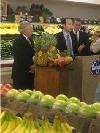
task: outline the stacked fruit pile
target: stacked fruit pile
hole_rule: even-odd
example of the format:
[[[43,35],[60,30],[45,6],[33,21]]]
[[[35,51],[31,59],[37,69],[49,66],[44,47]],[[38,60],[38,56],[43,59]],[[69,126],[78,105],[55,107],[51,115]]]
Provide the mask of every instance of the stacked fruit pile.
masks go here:
[[[0,40],[1,47],[0,45],[1,49],[0,47],[1,51],[1,57],[4,58],[2,57],[8,58],[13,56],[13,52],[12,47],[13,40]]]
[[[61,52],[57,49],[55,45],[56,45],[56,38],[52,35],[47,34],[43,33],[43,34],[40,35],[42,36],[37,36],[34,38],[35,46],[34,44],[36,53],[35,56],[34,55],[33,59],[36,65],[45,66],[50,66],[48,67],[57,66],[64,67],[65,65],[70,64],[73,60],[73,59],[69,54],[67,50],[66,50],[62,52]]]
[[[0,34],[4,35],[9,34],[13,34],[11,35],[18,34],[19,34],[18,29],[18,24],[14,23],[0,23]]]
[[[60,112],[64,112],[66,114],[77,114],[79,116],[87,118],[90,117],[90,118],[94,117],[93,118],[98,114],[100,115],[100,103],[94,103],[90,105],[86,104],[85,102],[81,102],[78,98],[74,97],[69,98],[63,94],[57,95],[55,99],[53,96],[49,95],[44,95],[42,92],[38,91],[34,91],[28,90],[28,89],[24,91],[20,91],[13,89],[12,89],[6,93],[5,95],[9,100],[9,98],[18,102],[28,103],[30,105],[37,105],[41,108],[45,108],[49,109],[53,111]],[[28,108],[27,109],[28,111]]]
[[[58,118],[55,118],[53,122],[54,123],[50,123],[47,119],[40,120],[42,121],[34,120],[33,120],[29,118],[21,118],[9,112],[5,111],[1,112],[0,111],[0,116],[1,126],[0,124],[1,133],[20,133],[18,132],[23,133],[72,133],[73,127],[69,126],[69,124],[67,123],[61,123]]]
[[[49,48],[48,53],[48,66],[50,67],[55,66],[64,67],[66,65],[71,64],[69,63],[73,62],[73,58],[68,54],[67,50],[65,50],[62,52],[61,52],[57,49],[55,49],[57,48],[53,46]]]
[[[48,25],[45,24],[41,27],[43,27],[44,31],[50,34],[56,34],[62,31],[62,30],[59,25],[55,25],[57,24],[53,25],[49,24],[50,25],[46,24]]]

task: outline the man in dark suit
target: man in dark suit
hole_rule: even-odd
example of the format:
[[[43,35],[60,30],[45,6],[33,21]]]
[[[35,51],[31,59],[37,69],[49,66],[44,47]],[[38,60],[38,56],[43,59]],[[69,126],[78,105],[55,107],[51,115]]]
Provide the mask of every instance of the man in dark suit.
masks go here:
[[[77,41],[77,45],[78,49],[77,54],[80,56],[84,56],[89,55],[89,38],[88,34],[83,31],[80,30],[81,26],[81,20],[79,19],[75,19],[74,22],[73,26],[74,26],[73,32],[76,37]]]
[[[19,36],[14,42],[13,46],[14,60],[12,71],[12,76],[14,88],[19,89],[32,89],[33,91],[34,85],[34,75],[31,71],[31,67],[33,64],[32,58],[34,54],[34,48],[32,39],[30,38],[32,34],[33,30],[33,28],[31,24],[27,22],[24,22],[20,24],[19,29],[19,30],[21,34]]]
[[[74,56],[72,55],[77,55],[77,51],[76,42],[77,44],[76,40],[76,36],[71,32],[73,29],[73,22],[71,18],[64,18],[62,21],[63,28],[62,32],[61,32],[56,35],[57,41],[57,47],[60,51],[67,50],[70,56],[71,55]]]

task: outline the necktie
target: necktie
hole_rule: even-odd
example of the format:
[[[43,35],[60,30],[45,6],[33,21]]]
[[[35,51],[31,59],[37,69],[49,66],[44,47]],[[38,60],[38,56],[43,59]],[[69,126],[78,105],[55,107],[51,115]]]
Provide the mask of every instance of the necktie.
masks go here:
[[[80,32],[76,31],[76,36],[78,44],[79,42],[79,33]]]
[[[67,34],[67,47],[68,53],[69,55],[73,55],[73,52],[71,39],[69,34]]]

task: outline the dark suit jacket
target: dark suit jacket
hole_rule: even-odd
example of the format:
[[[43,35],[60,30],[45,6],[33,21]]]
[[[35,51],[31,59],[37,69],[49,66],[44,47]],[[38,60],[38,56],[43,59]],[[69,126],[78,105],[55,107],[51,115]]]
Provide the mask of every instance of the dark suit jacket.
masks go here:
[[[64,37],[63,32],[59,32],[61,33],[56,34],[57,42],[57,49],[61,50],[59,51],[67,50],[66,42]],[[76,44],[77,44],[76,40],[76,36],[72,33],[70,33],[71,36],[73,49],[74,55],[77,55],[77,48]]]
[[[89,37],[87,33],[80,31],[79,32],[79,43],[77,40],[77,47],[78,47],[83,44],[86,46],[82,51],[83,52],[77,54],[80,56],[85,56],[90,54],[90,50],[89,46],[90,48],[89,41]],[[73,34],[74,34],[74,33],[73,32]],[[76,36],[76,35],[75,34],[75,36]]]
[[[17,81],[21,81],[25,82],[23,81],[28,81],[28,80],[30,77],[31,73],[28,71],[30,71],[30,67],[33,63],[32,58],[34,54],[34,48],[33,44],[32,39],[30,39],[31,43],[31,46],[29,43],[23,35],[19,35],[19,36],[14,42],[13,46],[14,60],[12,71],[12,78]]]

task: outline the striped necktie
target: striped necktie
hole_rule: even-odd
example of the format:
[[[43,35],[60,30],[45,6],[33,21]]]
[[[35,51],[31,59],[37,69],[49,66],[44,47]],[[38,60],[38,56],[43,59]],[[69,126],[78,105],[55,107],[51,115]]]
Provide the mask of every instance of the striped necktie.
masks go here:
[[[73,51],[71,39],[69,34],[67,34],[67,39],[66,37],[67,41],[67,47],[68,53],[69,55],[73,55]]]

